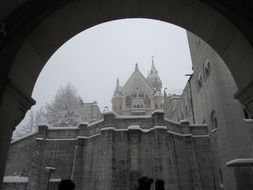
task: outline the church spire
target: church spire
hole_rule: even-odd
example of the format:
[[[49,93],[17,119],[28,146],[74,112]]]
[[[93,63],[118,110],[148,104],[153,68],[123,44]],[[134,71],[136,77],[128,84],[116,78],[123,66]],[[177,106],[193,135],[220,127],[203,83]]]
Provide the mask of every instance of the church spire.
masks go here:
[[[114,92],[114,96],[120,96],[121,95],[119,82],[119,78],[117,78],[116,82],[116,86]]]
[[[148,75],[147,79],[155,90],[155,91],[160,92],[161,92],[162,84],[162,83],[158,74],[158,72],[156,68],[155,67],[154,60],[154,56],[152,56],[152,62],[151,69]]]
[[[158,72],[155,67],[154,62],[154,56],[152,56],[152,60],[151,71],[149,71],[153,74],[157,74],[158,76]]]

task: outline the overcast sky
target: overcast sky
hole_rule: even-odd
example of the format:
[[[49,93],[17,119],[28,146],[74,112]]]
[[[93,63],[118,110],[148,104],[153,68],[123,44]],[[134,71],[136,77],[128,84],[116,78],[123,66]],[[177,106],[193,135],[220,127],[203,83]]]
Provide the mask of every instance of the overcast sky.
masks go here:
[[[154,62],[163,83],[163,88],[167,87],[168,92],[173,92],[177,89],[183,89],[186,83],[188,78],[184,76],[187,73],[192,73],[189,49],[185,30],[174,25],[159,21],[144,19],[125,19],[106,23],[90,28],[75,36],[58,49],[49,60],[43,69],[36,83],[32,96],[37,102],[33,109],[37,109],[46,103],[52,101],[58,88],[70,83],[76,87],[79,94],[85,102],[97,101],[101,110],[106,106],[111,107],[111,99],[116,83],[116,78],[119,77],[120,85],[123,85],[134,70],[136,62],[140,70],[146,77],[151,67],[151,57],[154,56]]]

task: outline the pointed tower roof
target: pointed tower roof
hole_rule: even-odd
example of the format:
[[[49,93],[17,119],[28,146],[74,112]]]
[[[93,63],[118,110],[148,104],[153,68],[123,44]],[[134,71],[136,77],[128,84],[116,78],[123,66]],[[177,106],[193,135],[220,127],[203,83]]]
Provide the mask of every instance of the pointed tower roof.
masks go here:
[[[154,56],[152,56],[152,63],[150,73],[149,71],[147,79],[154,89],[155,89],[159,92],[161,92],[162,84],[162,83],[158,74],[158,72],[156,68],[155,67],[154,60]]]
[[[152,56],[152,62],[151,69],[151,73],[157,73],[157,71],[154,64],[154,56]]]
[[[114,95],[112,96],[121,96],[121,88],[119,84],[119,78],[117,78],[116,82],[116,86],[114,91]]]

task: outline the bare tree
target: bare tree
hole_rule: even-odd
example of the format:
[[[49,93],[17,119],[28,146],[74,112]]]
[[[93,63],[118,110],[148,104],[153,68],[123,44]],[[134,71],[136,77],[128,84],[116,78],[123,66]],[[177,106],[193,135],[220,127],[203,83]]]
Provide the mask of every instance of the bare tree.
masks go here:
[[[64,87],[62,87],[58,90],[54,99],[51,103],[46,105],[45,108],[45,117],[47,121],[48,124],[53,127],[62,127],[73,126],[77,126],[78,123],[81,122],[85,111],[83,105],[82,99],[78,96],[77,97],[77,92],[75,88],[70,84],[69,84]]]

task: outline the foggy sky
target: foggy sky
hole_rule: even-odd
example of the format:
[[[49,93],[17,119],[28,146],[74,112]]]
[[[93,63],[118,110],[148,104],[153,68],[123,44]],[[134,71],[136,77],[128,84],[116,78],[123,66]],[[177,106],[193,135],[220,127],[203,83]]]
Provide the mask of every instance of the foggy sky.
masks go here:
[[[97,101],[101,110],[106,106],[111,107],[111,98],[113,94],[116,83],[117,76],[122,87],[134,69],[137,62],[141,72],[146,76],[151,67],[151,57],[154,56],[154,61],[160,77],[163,83],[163,88],[167,88],[169,92],[175,92],[175,89],[183,89],[188,78],[183,75],[188,73],[192,73],[189,49],[185,30],[174,25],[163,22],[145,19],[125,19],[106,23],[96,26],[84,31],[71,39],[55,52],[55,53],[49,60],[43,69],[36,83],[32,96],[37,102],[33,109],[37,109],[46,103],[52,101],[58,88],[70,83],[77,88],[78,94],[82,97],[85,102]]]

